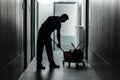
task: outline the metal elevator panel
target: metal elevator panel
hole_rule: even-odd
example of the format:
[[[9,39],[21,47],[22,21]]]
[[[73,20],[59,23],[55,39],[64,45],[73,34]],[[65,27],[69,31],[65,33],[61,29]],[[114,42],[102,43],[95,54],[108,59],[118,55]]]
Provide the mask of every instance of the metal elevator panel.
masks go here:
[[[90,54],[89,55],[89,61],[90,61],[92,66],[96,69],[99,75],[104,76],[103,80],[109,79],[107,77],[112,75],[112,77],[109,77],[110,79],[108,80],[117,80],[117,75],[113,75],[115,71],[116,72],[120,73],[120,63],[117,61],[120,61],[120,53],[119,49],[120,45],[120,27],[119,29],[120,23],[119,24],[120,18],[120,10],[120,1],[118,0],[89,0],[89,12],[90,10],[89,17],[89,46],[91,50]],[[103,72],[101,71],[107,71],[103,73],[105,74],[100,74]],[[97,67],[98,69],[95,68]],[[90,56],[91,55],[93,56]]]
[[[22,72],[23,70],[24,64],[23,64],[24,62],[23,56],[24,58],[23,51],[23,11],[21,6],[23,2],[23,0],[0,0],[0,79],[3,80],[17,80],[17,79]]]

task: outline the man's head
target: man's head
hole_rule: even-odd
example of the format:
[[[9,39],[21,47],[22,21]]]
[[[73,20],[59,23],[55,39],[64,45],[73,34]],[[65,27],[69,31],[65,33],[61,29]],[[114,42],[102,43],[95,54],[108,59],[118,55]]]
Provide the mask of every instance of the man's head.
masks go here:
[[[60,22],[64,22],[69,19],[68,15],[66,14],[62,14],[59,18]]]

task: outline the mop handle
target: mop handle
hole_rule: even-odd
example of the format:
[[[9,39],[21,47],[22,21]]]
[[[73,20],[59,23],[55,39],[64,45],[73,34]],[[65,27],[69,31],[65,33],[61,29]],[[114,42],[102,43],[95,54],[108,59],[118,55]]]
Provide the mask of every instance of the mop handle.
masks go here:
[[[50,39],[56,44],[57,46],[57,42],[54,41],[56,40]],[[60,48],[64,53],[64,51],[61,47],[57,47]]]

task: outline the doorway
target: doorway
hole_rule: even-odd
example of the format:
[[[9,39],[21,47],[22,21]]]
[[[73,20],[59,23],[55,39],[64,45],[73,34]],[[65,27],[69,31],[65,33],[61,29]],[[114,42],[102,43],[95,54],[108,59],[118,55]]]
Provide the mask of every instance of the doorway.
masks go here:
[[[37,7],[37,3],[38,5],[37,0],[24,0],[24,4],[22,6],[24,9],[24,69],[26,69],[28,65],[35,56],[36,48],[36,37],[37,33],[36,35],[38,23],[37,21],[38,21],[36,17],[36,15],[38,15],[36,10],[38,6]]]
[[[36,7],[36,2],[35,4],[36,8],[37,7],[39,8],[35,11],[38,11],[39,15],[38,13],[36,17],[35,15],[36,18],[38,16],[39,19],[36,21],[40,21],[37,24],[38,27],[35,30],[39,29],[40,26],[45,20],[48,16],[53,16],[51,15],[59,16],[64,13],[68,14],[69,18],[70,17],[68,21],[63,24],[62,23],[62,28],[61,32],[62,30],[61,35],[62,33],[61,42],[62,40],[61,44],[63,48],[64,49],[68,49],[66,50],[73,48],[71,44],[71,41],[74,45],[76,41],[75,38],[76,40],[75,36],[76,38],[75,30],[75,26],[80,24],[83,25],[85,27],[85,32],[86,36],[85,34],[86,41],[88,41],[88,23],[89,17],[88,19],[89,15],[88,11],[89,9],[88,0],[81,0],[85,2],[84,11],[84,15],[81,16],[84,16],[85,20],[84,18],[83,20],[85,24],[84,25],[81,23],[83,22],[77,23],[76,24],[77,20],[76,22],[77,17],[78,17],[76,12],[77,2],[53,2],[53,3],[51,2],[47,3],[49,2],[43,3],[44,1],[42,3],[42,0],[40,1],[41,0],[34,0],[40,2],[38,3],[37,4],[40,6],[37,6]],[[87,47],[85,50],[85,55],[87,60],[88,49]],[[57,42],[56,37],[56,32],[54,32],[53,37],[56,42]],[[53,44],[53,48],[56,50],[58,49],[55,44]],[[33,37],[36,39],[37,37],[38,36]],[[35,46],[34,48],[36,49],[36,45]],[[37,32],[35,31],[36,33],[34,34],[37,34]],[[87,44],[86,42],[87,46],[88,47],[88,43]],[[36,42],[34,43],[36,44]],[[40,3],[41,1],[41,4]],[[28,9],[29,11],[29,8]],[[71,23],[73,24],[70,24]]]
[[[76,24],[77,20],[76,22],[77,16],[76,9],[77,5],[76,2],[54,2],[54,10],[53,8],[54,13],[53,11],[54,16],[59,16],[63,14],[67,14],[69,16],[69,20],[62,24],[61,25],[61,47],[66,50],[70,49],[71,47],[71,41],[74,45],[75,43],[75,35],[76,37],[75,32],[75,28]],[[56,31],[55,31],[53,35],[54,40],[57,42]],[[58,49],[55,44],[53,45],[55,50],[57,50]]]

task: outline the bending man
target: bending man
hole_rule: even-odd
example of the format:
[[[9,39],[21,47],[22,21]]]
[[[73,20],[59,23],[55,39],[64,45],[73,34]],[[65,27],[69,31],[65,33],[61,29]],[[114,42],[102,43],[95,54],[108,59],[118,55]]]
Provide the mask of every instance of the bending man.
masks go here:
[[[51,16],[47,18],[47,19],[42,25],[40,29],[38,34],[37,47],[37,69],[45,69],[45,68],[42,64],[42,59],[43,49],[45,45],[45,47],[47,52],[47,56],[49,61],[49,67],[52,68],[59,68],[60,66],[55,64],[53,57],[53,54],[51,40],[51,33],[55,30],[57,30],[57,37],[58,43],[57,47],[61,47],[60,39],[60,35],[61,23],[67,21],[69,19],[67,14],[63,14],[60,16]]]

